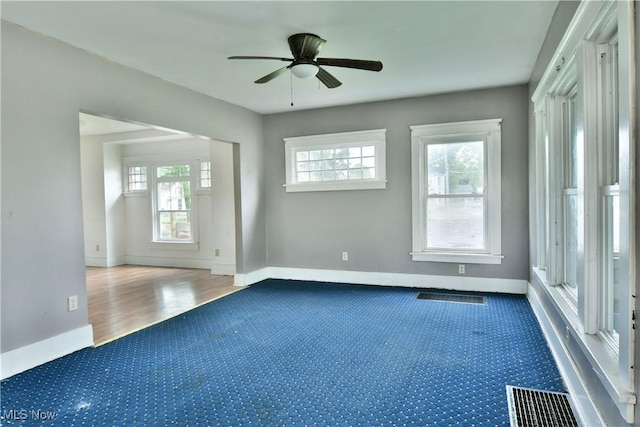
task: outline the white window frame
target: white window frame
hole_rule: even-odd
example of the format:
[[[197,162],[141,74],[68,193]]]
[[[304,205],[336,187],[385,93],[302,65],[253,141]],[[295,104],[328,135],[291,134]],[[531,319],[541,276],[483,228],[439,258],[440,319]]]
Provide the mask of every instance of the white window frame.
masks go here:
[[[284,138],[285,146],[286,192],[324,191],[349,190],[386,189],[386,129],[370,130]],[[296,155],[297,151],[360,147],[375,146],[375,177],[371,179],[336,180],[319,182],[298,182],[296,172]]]
[[[197,160],[198,168],[197,172],[198,176],[198,190],[201,192],[208,192],[212,187],[213,182],[212,181],[213,178],[212,173],[212,162],[209,160]],[[209,177],[203,177],[203,173],[205,170],[209,172]],[[203,169],[203,164],[208,164],[208,169]],[[203,185],[203,181],[208,180],[208,185]]]
[[[412,155],[412,250],[411,255],[413,261],[422,261],[487,264],[500,264],[504,257],[501,252],[501,126],[502,118],[493,119],[411,126]],[[470,141],[485,141],[485,195],[486,199],[485,228],[486,247],[484,251],[447,251],[426,249],[426,205],[425,201],[427,169],[426,158],[426,146],[431,143],[452,142],[457,139],[461,142]]]
[[[633,423],[636,403],[634,371],[635,359],[635,297],[636,293],[635,272],[637,256],[635,244],[635,195],[633,181],[636,173],[634,159],[635,128],[634,33],[633,23],[635,2],[582,2],[532,97],[535,111],[544,111],[544,106],[567,65],[567,58],[576,57],[578,79],[577,124],[580,140],[579,166],[581,170],[578,176],[580,253],[578,263],[578,295],[576,308],[567,303],[566,295],[550,276],[549,266],[544,270],[533,268],[534,278],[549,286],[545,288],[554,302],[566,326],[574,331],[576,345],[571,346],[571,351],[578,349],[590,364],[622,416],[629,423]],[[617,344],[601,333],[602,311],[602,290],[601,257],[603,241],[607,238],[602,224],[603,218],[602,197],[605,191],[620,193],[620,287],[616,290],[620,308],[620,329]],[[619,52],[618,77],[618,119],[615,128],[619,138],[619,184],[608,188],[603,178],[602,147],[602,118],[606,119],[607,100],[602,99],[602,89],[596,82],[598,78],[598,45],[615,40],[616,34]],[[558,212],[547,206],[547,223],[550,249],[556,243],[553,224],[559,221]],[[554,177],[553,167],[549,167],[545,174],[551,186],[557,186],[559,177]],[[547,137],[553,138],[553,123],[545,135],[535,135],[539,145]],[[553,254],[547,254],[548,262],[559,264]],[[538,197],[543,183],[537,179]],[[553,152],[554,142],[546,142]],[[554,116],[547,110],[547,121]],[[539,234],[537,245],[544,244]],[[548,198],[553,204],[554,194]]]
[[[150,182],[149,175],[149,165],[145,163],[125,163],[123,166],[123,194],[128,197],[136,195],[140,196],[144,196],[148,195]],[[133,167],[144,167],[146,171],[145,173],[146,175],[146,189],[132,190],[130,188],[129,173],[129,169]]]
[[[169,161],[155,162],[149,165],[151,171],[152,183],[151,193],[152,237],[151,247],[167,249],[194,250],[199,250],[198,235],[198,196],[197,192],[200,175],[199,160],[177,160]],[[191,206],[190,213],[191,239],[185,240],[161,239],[160,236],[158,217],[158,186],[159,182],[168,181],[174,181],[170,179],[157,178],[157,168],[164,166],[172,166],[174,165],[189,165],[190,169],[190,175],[188,180],[191,187]]]

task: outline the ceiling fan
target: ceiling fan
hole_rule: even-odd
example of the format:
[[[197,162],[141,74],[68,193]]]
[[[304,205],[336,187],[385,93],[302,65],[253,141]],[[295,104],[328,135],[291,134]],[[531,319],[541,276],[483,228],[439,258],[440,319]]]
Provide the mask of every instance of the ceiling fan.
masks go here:
[[[308,33],[300,33],[292,35],[288,38],[288,42],[293,58],[258,56],[231,56],[227,59],[259,59],[274,60],[290,62],[290,64],[262,77],[254,82],[259,84],[266,83],[290,69],[293,75],[302,79],[310,78],[316,76],[328,89],[339,87],[342,83],[321,66],[331,66],[349,68],[373,71],[379,71],[383,68],[383,64],[379,61],[362,60],[345,58],[317,58],[318,52],[327,41],[316,35]]]

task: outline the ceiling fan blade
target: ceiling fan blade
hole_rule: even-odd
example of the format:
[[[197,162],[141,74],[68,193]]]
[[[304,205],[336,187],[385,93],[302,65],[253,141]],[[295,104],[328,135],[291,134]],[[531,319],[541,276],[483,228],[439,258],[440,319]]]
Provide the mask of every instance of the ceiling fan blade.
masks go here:
[[[255,81],[255,83],[262,84],[262,83],[266,83],[272,80],[284,72],[289,68],[289,66],[285,66],[267,75],[266,75],[259,79]]]
[[[373,71],[381,71],[383,67],[383,63],[379,61],[363,60],[344,58],[317,58],[316,61],[318,65],[331,66],[335,66],[339,67],[350,68]]]
[[[272,60],[287,61],[291,62],[294,60],[291,58],[278,57],[258,56],[231,56],[226,59],[233,59],[231,60],[238,59],[255,59],[268,60]]]
[[[296,60],[300,60],[311,61],[315,58],[322,47],[327,41],[314,34],[306,33],[301,33],[299,34],[294,34],[288,38],[288,44],[293,55]]]
[[[317,67],[319,68],[318,72],[316,76],[326,87],[330,89],[339,87],[342,83],[330,73],[321,67]]]

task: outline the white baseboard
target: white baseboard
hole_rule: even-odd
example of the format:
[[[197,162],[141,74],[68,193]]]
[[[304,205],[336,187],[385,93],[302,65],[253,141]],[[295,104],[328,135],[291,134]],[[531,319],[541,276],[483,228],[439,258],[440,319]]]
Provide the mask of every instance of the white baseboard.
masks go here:
[[[85,257],[85,266],[94,267],[103,267],[103,268],[107,267],[107,259],[104,257]]]
[[[527,294],[527,280],[511,279],[481,278],[466,276],[445,276],[414,274],[328,270],[296,268],[267,267],[250,273],[242,275],[236,275],[236,285],[246,286],[269,278],[340,283],[426,288],[434,288],[464,291],[491,292],[519,294]]]
[[[0,379],[4,379],[82,349],[88,347],[93,346],[93,332],[91,324],[86,326],[40,341],[0,354]]]
[[[234,264],[213,264],[211,268],[211,274],[218,275],[224,275],[231,276],[236,274],[236,265]]]
[[[574,409],[582,422],[581,425],[607,425],[590,398],[586,385],[577,366],[576,366],[561,337],[551,323],[549,315],[542,304],[536,291],[530,284],[528,284],[527,297],[550,348],[557,366],[571,397]]]
[[[127,264],[127,258],[124,256],[121,256],[117,257],[108,257],[107,260],[107,267],[113,267]]]
[[[248,286],[266,279],[270,278],[269,273],[269,267],[264,268],[247,273],[237,274],[234,275],[234,286]]]
[[[212,263],[211,259],[200,259],[184,258],[166,257],[144,256],[126,256],[126,264],[135,265],[183,268],[208,269],[212,269]]]

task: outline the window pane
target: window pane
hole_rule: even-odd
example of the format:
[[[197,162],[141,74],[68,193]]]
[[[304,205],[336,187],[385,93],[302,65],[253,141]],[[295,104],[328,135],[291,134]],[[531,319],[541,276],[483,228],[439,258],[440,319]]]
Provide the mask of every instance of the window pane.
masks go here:
[[[314,171],[321,170],[322,164],[322,162],[320,161],[313,161],[309,162],[309,170]]]
[[[348,157],[349,151],[347,148],[338,148],[334,150],[334,157],[337,158],[344,158]]]
[[[578,219],[577,194],[565,194],[564,199],[565,204],[564,221],[564,284],[570,288],[577,289],[577,258],[578,254],[577,247]]]
[[[427,146],[428,170],[428,193],[432,195],[443,194],[479,194],[484,192],[484,141],[474,142],[431,144]]]
[[[326,150],[322,150],[322,153],[321,158],[324,159],[329,159],[333,157],[333,149],[328,149]]]
[[[322,174],[322,180],[324,181],[335,180],[336,178],[335,172],[331,171],[324,171]]]
[[[191,240],[191,227],[190,212],[159,212],[160,230],[160,240]]]
[[[362,158],[362,166],[368,168],[375,167],[375,158],[372,157]]]
[[[338,170],[335,172],[336,180],[346,180],[350,177],[348,177],[348,172],[345,170]]]
[[[362,155],[363,157],[368,156],[375,156],[375,147],[373,146],[364,146],[366,147],[362,147]]]
[[[426,244],[427,249],[470,250],[485,250],[484,221],[484,197],[461,197],[459,198],[427,198],[427,240]]]
[[[299,161],[307,161],[309,158],[309,152],[307,151],[300,151],[296,153],[296,160]]]
[[[157,198],[158,210],[162,211],[171,210],[191,210],[191,196],[190,181],[181,181],[179,182],[164,182],[158,183],[158,193]]]
[[[334,168],[334,161],[332,160],[324,160],[322,163],[322,170],[333,170]]]
[[[157,167],[157,178],[166,177],[186,177],[190,176],[190,165],[186,164],[181,164],[183,165],[179,165],[161,166]]]
[[[352,158],[350,159],[349,160],[349,167],[350,169],[354,169],[361,168],[362,166],[362,159],[358,158]]]
[[[603,276],[602,299],[603,303],[602,314],[602,329],[610,334],[616,339],[620,326],[620,302],[617,297],[617,290],[620,285],[620,280],[619,276],[620,268],[620,250],[619,246],[620,228],[619,195],[614,194],[604,197],[603,228]]]
[[[349,153],[349,157],[361,157],[361,147],[353,147],[348,149]]]
[[[320,150],[314,150],[309,152],[309,156],[310,160],[318,160],[322,158],[322,151]]]

